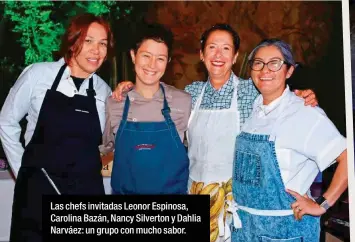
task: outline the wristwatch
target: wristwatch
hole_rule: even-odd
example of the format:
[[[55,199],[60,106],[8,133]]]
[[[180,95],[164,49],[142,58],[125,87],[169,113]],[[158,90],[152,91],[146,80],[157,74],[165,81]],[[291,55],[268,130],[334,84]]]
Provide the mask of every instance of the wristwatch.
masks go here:
[[[330,206],[327,200],[322,196],[319,197],[315,200],[318,205],[326,210],[327,210],[331,207]]]

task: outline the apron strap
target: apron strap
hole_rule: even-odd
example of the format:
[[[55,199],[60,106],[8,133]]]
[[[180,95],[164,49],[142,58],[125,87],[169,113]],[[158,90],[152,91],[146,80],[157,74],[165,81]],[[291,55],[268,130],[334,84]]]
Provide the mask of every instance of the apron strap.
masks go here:
[[[62,67],[60,69],[51,88],[52,91],[56,91],[56,89],[57,89],[67,65],[65,62]],[[86,89],[87,93],[87,96],[92,97],[96,96],[96,93],[93,87],[93,75],[89,80],[89,87],[90,88]]]
[[[161,83],[160,85],[161,89],[163,93],[164,99],[164,105],[162,111],[161,109],[162,115],[163,115],[166,122],[171,132],[172,136],[174,139],[179,138],[179,135],[176,129],[176,127],[170,115],[171,110],[166,99],[165,90]]]
[[[128,112],[130,104],[130,102],[128,94],[127,95],[125,102],[123,113],[122,117],[122,121],[125,122],[127,121]]]
[[[163,109],[161,111],[164,117],[166,118],[166,116],[169,116],[170,117],[169,113],[171,112],[170,108],[169,107],[166,99],[165,90],[163,86],[162,85],[161,83],[160,86],[160,87],[163,93]]]
[[[230,109],[236,109],[238,113],[238,117],[239,115],[239,111],[237,103],[238,97],[238,93],[239,79],[232,71],[232,78],[231,80],[234,88],[230,106],[229,110]],[[193,118],[196,114],[196,113],[199,109],[200,106],[202,102],[203,97],[208,81],[203,85],[201,92],[198,97],[196,101],[193,109],[190,115],[188,122],[188,126],[189,126]],[[188,132],[187,135],[188,137]]]
[[[200,105],[202,101],[203,96],[207,83],[207,81],[203,86],[201,92],[196,101],[193,109],[192,110],[192,111],[188,120],[188,128],[190,124],[197,111],[199,110]],[[187,131],[187,139],[189,140],[188,136],[189,136]]]
[[[57,75],[53,84],[52,85],[51,89],[52,91],[56,91],[57,88],[64,72],[67,66],[67,65],[65,62],[62,67],[60,69]]]
[[[164,99],[164,103],[162,111],[161,109],[162,115],[163,115],[165,119],[168,124],[173,121],[171,119],[171,118],[169,114],[171,110],[170,109],[167,102],[165,95],[165,91],[162,85],[160,83],[160,87],[163,93]],[[126,121],[128,116],[128,112],[130,104],[129,96],[127,95],[125,102],[122,119],[122,121]]]
[[[239,78],[233,73],[232,72],[232,77],[230,81],[232,82],[233,88],[234,88],[232,97],[230,106],[230,110],[232,108],[237,108],[237,97],[238,93],[237,91],[239,83]],[[203,97],[206,87],[208,83],[208,80],[203,86],[203,87],[200,94],[197,99],[194,107],[193,111],[197,111],[199,108],[202,102]]]
[[[160,87],[163,93],[163,109],[161,109],[162,114],[164,117],[165,121],[167,124],[174,138],[179,138],[179,135],[177,131],[174,123],[172,119],[171,118],[170,113],[171,111],[168,105],[168,103],[166,99],[165,91],[164,87],[160,84]],[[127,95],[125,102],[122,118],[122,122],[124,122],[124,124],[127,120],[130,103],[129,96]]]
[[[128,94],[127,94],[126,98],[123,112],[121,121],[118,128],[116,135],[116,140],[122,135],[124,128],[127,122],[128,112],[130,104],[130,102]]]
[[[239,110],[238,107],[237,102],[238,98],[238,94],[239,78],[235,75],[233,74],[235,73],[232,73],[233,77],[232,75],[232,79],[233,87],[234,87],[233,94],[230,106],[230,109],[234,108],[238,108],[236,109]]]
[[[87,96],[94,98],[95,95],[96,97],[96,93],[93,87],[93,76],[91,76],[91,78],[89,80],[89,87],[87,90],[86,88]]]
[[[202,102],[203,97],[206,87],[208,83],[209,82],[206,82],[203,87],[199,96],[196,101],[194,108],[195,109],[192,111],[197,111],[199,108]]]

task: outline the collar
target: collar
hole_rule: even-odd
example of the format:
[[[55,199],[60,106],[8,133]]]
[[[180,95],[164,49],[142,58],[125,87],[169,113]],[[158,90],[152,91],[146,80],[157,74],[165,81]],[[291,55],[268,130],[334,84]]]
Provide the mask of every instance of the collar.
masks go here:
[[[133,89],[128,93],[128,97],[130,98],[130,101],[139,101],[146,102],[148,99],[145,98],[134,89]],[[171,100],[172,98],[172,90],[164,83],[160,82],[164,88],[167,101]],[[164,98],[161,88],[159,88],[159,90],[153,95],[152,100],[157,100],[163,102],[163,98]]]
[[[71,75],[71,71],[69,65],[67,65],[62,77],[62,79],[67,79],[72,77],[70,77]],[[57,62],[61,67],[65,62],[64,58],[62,58],[64,57],[60,58]],[[90,79],[95,73],[96,72],[91,73],[84,81],[85,83],[85,81]],[[93,85],[95,86],[97,82],[96,78],[93,78]]]
[[[278,108],[282,102],[282,100],[283,100],[289,96],[291,92],[289,89],[289,86],[287,85],[281,96],[274,100],[270,103],[267,105],[263,105],[263,99],[262,95],[258,95],[260,96],[255,100],[254,107],[255,108],[260,112],[261,111],[266,115]]]
[[[234,73],[232,71],[231,74],[229,78],[225,84],[220,88],[218,90],[214,88],[212,84],[211,83],[210,77],[208,77],[207,83],[205,91],[205,93],[212,94],[218,93],[229,94],[233,92],[234,91],[233,80]]]

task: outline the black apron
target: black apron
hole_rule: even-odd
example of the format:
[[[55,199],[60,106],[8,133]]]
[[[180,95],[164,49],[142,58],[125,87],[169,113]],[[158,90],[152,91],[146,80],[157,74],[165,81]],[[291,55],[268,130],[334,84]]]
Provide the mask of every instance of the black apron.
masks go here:
[[[26,147],[22,158],[22,162],[15,185],[10,238],[11,242],[25,241],[30,242],[34,241],[38,242],[42,241],[42,194],[58,194],[43,171],[42,167],[54,183],[61,194],[104,195],[103,179],[101,173],[101,161],[98,147],[101,143],[102,135],[93,86],[93,77],[90,78],[86,96],[76,95],[69,97],[56,90],[66,67],[65,63],[59,71],[51,88],[47,90],[40,111],[34,133],[31,140]]]

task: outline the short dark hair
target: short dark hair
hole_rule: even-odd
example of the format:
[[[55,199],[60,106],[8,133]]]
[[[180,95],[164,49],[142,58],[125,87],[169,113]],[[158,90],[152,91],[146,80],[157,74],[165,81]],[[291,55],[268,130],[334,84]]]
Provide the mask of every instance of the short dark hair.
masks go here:
[[[206,42],[211,33],[218,30],[225,31],[229,33],[232,36],[234,48],[236,53],[239,49],[240,43],[240,38],[238,34],[229,24],[221,23],[217,23],[205,31],[202,35],[200,39],[201,46],[201,50],[204,51]]]
[[[163,43],[167,46],[168,50],[168,56],[170,59],[172,54],[173,38],[173,34],[171,30],[162,24],[155,23],[153,24],[148,24],[144,26],[142,30],[139,29],[136,34],[134,44],[131,49],[133,50],[135,54],[136,54],[138,50],[144,41],[150,39],[155,41],[159,43]]]

